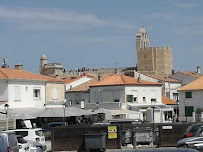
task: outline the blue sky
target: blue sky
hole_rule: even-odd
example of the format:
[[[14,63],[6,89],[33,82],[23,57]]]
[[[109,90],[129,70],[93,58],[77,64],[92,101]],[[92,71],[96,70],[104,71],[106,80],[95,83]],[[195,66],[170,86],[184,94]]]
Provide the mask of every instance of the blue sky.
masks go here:
[[[135,66],[137,62],[136,49],[135,44],[136,38],[136,34],[141,26],[145,26],[150,36],[151,46],[169,46],[173,48],[173,66],[176,71],[195,71],[197,65],[203,66],[203,1],[199,0],[135,0],[15,0],[17,1],[0,0],[0,42],[1,56],[0,61],[4,58],[8,58],[8,63],[11,69],[17,63],[23,64],[25,70],[38,73],[40,61],[40,57],[44,54],[48,57],[48,62],[58,62],[62,63],[64,68],[68,70],[80,67],[99,68],[103,66],[110,68],[114,67],[117,61],[119,67]]]

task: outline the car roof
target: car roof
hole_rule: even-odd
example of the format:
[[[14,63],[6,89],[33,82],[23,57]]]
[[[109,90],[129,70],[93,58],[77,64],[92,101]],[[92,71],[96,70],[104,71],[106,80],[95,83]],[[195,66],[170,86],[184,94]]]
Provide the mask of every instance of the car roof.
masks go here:
[[[7,130],[10,131],[35,131],[42,130],[42,128],[32,128],[30,129],[19,129]]]

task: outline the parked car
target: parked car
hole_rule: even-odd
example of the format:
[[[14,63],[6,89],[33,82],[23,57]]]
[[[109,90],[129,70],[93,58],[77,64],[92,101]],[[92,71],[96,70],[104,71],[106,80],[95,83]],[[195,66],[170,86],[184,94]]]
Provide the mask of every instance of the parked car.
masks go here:
[[[18,143],[19,148],[19,152],[28,152],[29,150],[29,146],[27,142],[28,141],[25,141],[21,135],[16,135]]]
[[[190,137],[182,139],[177,142],[177,147],[183,147],[194,148],[195,146],[195,144],[199,144],[202,143],[203,145],[203,137]]]
[[[42,148],[42,144],[38,143],[40,142],[32,141],[28,141],[24,140],[24,138],[20,135],[16,135],[18,142],[19,148],[19,152],[43,152]]]
[[[144,149],[130,150],[123,150],[113,151],[116,152],[199,152],[197,150],[188,148],[150,148],[148,149]]]
[[[17,138],[14,132],[0,132],[0,152],[12,152],[10,151],[15,152],[19,152],[19,148]]]
[[[196,124],[190,125],[184,133],[183,136],[183,138],[191,137],[195,136],[197,131],[202,128],[203,128],[203,123],[200,123]]]
[[[23,137],[24,139],[29,142],[34,141],[39,143],[42,144],[38,146],[44,151],[46,150],[45,137],[43,133],[41,128],[36,128],[34,129],[23,129],[9,130],[15,132],[17,136],[18,135],[24,136]]]
[[[43,124],[41,128],[42,128],[44,133],[45,132],[51,131],[52,126],[53,127],[64,126],[67,124],[63,122],[50,122],[52,123]]]

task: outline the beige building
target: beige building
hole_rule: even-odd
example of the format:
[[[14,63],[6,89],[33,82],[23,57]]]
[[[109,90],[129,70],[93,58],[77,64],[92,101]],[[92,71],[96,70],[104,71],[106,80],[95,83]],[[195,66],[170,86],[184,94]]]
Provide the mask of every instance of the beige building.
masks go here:
[[[46,106],[51,106],[62,105],[64,103],[65,99],[65,90],[64,81],[59,81],[55,82],[47,82],[46,85]]]
[[[161,75],[166,75],[164,76],[171,75],[172,73],[172,68],[173,70],[172,61],[172,48],[170,47],[151,47],[150,44],[150,38],[145,28],[143,27],[141,27],[139,32],[137,33],[136,38],[137,59],[137,71],[140,73],[146,74]]]

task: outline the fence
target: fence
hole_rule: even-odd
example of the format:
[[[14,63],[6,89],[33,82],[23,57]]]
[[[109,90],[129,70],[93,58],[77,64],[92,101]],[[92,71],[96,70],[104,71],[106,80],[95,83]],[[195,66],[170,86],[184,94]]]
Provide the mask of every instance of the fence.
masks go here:
[[[165,124],[167,123],[161,124],[146,123],[140,124],[130,124],[123,123],[121,124],[114,124],[92,125],[75,125],[56,127],[51,129],[52,135],[51,139],[52,141],[52,151],[67,151],[83,149],[84,151],[85,147],[84,138],[84,134],[105,134],[106,145],[106,149],[121,149],[122,143],[122,135],[123,131],[127,129],[131,131],[133,137],[133,131],[137,129],[138,128],[151,128],[153,132],[153,142],[160,146],[161,147],[176,146],[177,141],[181,139],[183,135],[183,133],[186,129],[191,123],[175,123]],[[116,126],[117,128],[117,138],[111,139],[108,138],[108,126]]]
[[[8,129],[15,129],[16,127],[16,120],[14,119],[8,119]],[[6,130],[6,124],[7,126],[6,122],[7,124],[6,120],[0,120],[0,130]]]

